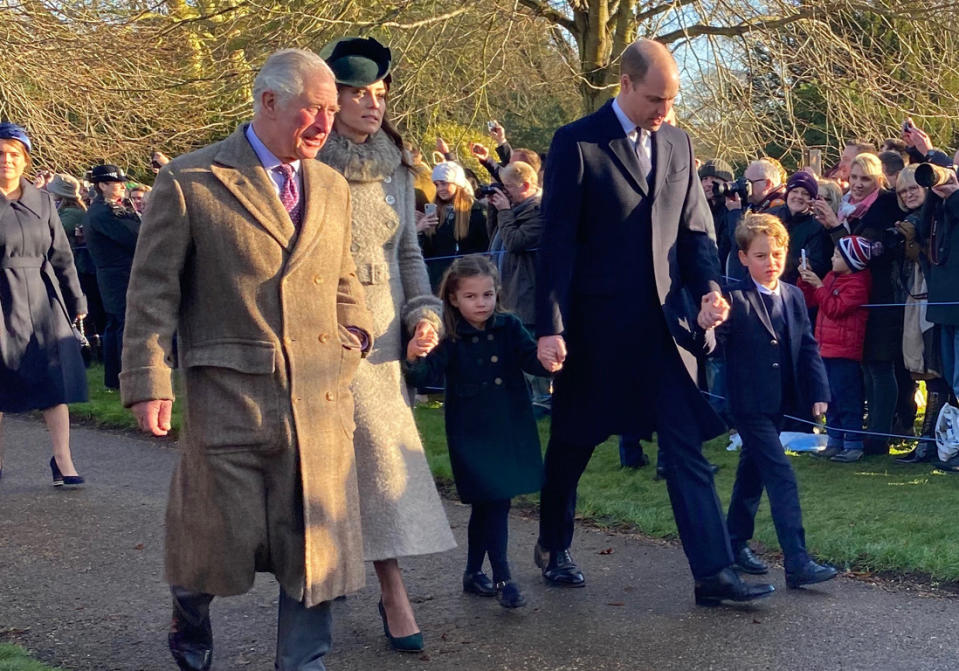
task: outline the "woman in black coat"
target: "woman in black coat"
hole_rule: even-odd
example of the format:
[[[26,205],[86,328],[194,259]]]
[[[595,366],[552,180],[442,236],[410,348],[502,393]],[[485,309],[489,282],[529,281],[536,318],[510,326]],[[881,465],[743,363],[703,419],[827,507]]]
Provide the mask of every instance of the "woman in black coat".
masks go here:
[[[141,218],[125,200],[125,175],[116,165],[101,165],[93,168],[91,180],[95,185],[98,194],[88,210],[84,231],[87,247],[96,267],[97,279],[107,319],[102,336],[104,364],[104,384],[109,389],[119,389],[119,376],[121,364],[121,352],[127,291]]]
[[[85,369],[78,342],[70,323],[85,316],[86,307],[67,238],[50,195],[37,189],[21,176],[30,163],[30,142],[24,130],[15,124],[1,123],[0,128],[0,414],[41,409],[53,443],[53,456],[50,461],[54,485],[83,483],[73,463],[69,445],[69,415],[66,403],[87,401]]]
[[[869,265],[872,276],[870,304],[880,304],[888,307],[870,307],[865,338],[862,363],[868,412],[867,431],[883,434],[890,434],[899,394],[896,372],[897,363],[901,366],[904,310],[902,306],[887,306],[897,303],[895,288],[903,251],[892,243],[893,231],[901,213],[895,192],[886,188],[887,183],[877,156],[869,153],[856,155],[851,167],[849,192],[844,196],[837,215],[825,201],[816,201],[813,206],[817,217],[835,243],[846,235],[857,235],[882,244],[882,253],[874,254]],[[867,454],[888,454],[889,438],[867,435],[864,447]]]
[[[786,203],[768,211],[780,219],[789,232],[789,245],[782,280],[794,285],[799,277],[799,268],[804,250],[808,266],[821,278],[831,270],[831,258],[834,247],[833,241],[813,215],[811,206],[819,194],[817,181],[813,175],[804,171],[793,174],[786,183]]]

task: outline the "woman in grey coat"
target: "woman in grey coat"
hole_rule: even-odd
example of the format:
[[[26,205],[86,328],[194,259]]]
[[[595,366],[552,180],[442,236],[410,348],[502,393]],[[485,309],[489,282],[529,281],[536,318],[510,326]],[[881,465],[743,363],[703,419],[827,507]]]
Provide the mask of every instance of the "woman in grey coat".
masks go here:
[[[397,562],[397,557],[436,553],[456,546],[430,472],[411,410],[410,396],[401,371],[404,326],[412,337],[436,338],[441,327],[441,303],[431,292],[427,272],[415,233],[413,176],[399,136],[385,120],[390,51],[372,39],[346,38],[327,46],[321,53],[336,75],[340,104],[333,131],[318,158],[342,173],[350,185],[352,204],[352,253],[374,322],[374,350],[360,365],[353,384],[356,430],[354,435],[365,557],[373,561],[383,594],[380,609],[385,633],[395,649],[406,651],[422,650],[423,645]]]
[[[85,316],[86,307],[67,238],[50,195],[36,188],[21,176],[30,163],[30,141],[22,127],[5,122],[0,124],[0,414],[41,409],[54,446],[50,465],[54,486],[83,484],[72,461],[69,443],[69,415],[66,403],[87,401],[86,375],[78,342],[72,331],[71,322]]]

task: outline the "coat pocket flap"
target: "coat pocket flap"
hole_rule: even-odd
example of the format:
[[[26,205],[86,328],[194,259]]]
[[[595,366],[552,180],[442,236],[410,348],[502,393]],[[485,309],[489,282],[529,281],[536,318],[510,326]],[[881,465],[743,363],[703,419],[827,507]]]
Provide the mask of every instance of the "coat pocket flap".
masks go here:
[[[275,370],[275,345],[268,341],[246,340],[219,340],[206,342],[192,347],[185,354],[183,358],[185,368],[205,366],[227,368],[250,374],[272,374]]]

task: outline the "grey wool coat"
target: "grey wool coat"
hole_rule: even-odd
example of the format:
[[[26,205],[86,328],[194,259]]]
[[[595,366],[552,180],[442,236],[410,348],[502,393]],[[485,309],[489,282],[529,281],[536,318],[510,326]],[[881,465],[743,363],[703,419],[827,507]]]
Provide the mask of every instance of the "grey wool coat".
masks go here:
[[[185,398],[185,426],[180,438],[181,456],[172,480],[166,518],[166,577],[169,583],[216,595],[234,595],[250,589],[256,571],[272,572],[286,592],[310,607],[363,586],[364,570],[353,445],[353,402],[349,386],[362,355],[345,327],[354,326],[371,335],[373,328],[350,253],[350,195],[342,176],[313,159],[301,162],[303,218],[297,233],[241,127],[227,139],[171,161],[160,173],[146,211],[137,246],[128,296],[121,380],[122,401],[128,406],[149,399],[171,399],[172,336],[177,332]]]
[[[415,231],[413,173],[401,164],[401,153],[384,132],[378,132],[361,145],[333,132],[318,158],[343,174],[349,183],[353,204],[351,250],[374,323],[375,348],[361,364],[352,386],[355,402],[355,445],[366,560],[376,560],[440,552],[456,546],[437,492],[413,417],[408,390],[402,372],[400,360],[405,358],[403,328],[411,334],[420,320],[428,320],[440,331],[441,302],[431,293],[429,280]]]

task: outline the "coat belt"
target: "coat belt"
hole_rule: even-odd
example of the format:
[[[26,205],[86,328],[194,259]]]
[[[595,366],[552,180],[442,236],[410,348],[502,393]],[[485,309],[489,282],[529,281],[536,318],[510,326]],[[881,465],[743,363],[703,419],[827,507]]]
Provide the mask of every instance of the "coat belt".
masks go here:
[[[372,285],[384,283],[388,280],[389,274],[388,264],[384,263],[362,263],[357,265],[357,277],[360,283],[366,285]]]
[[[46,257],[28,257],[19,256],[13,257],[0,258],[0,269],[12,269],[35,268],[41,268],[46,261]]]

